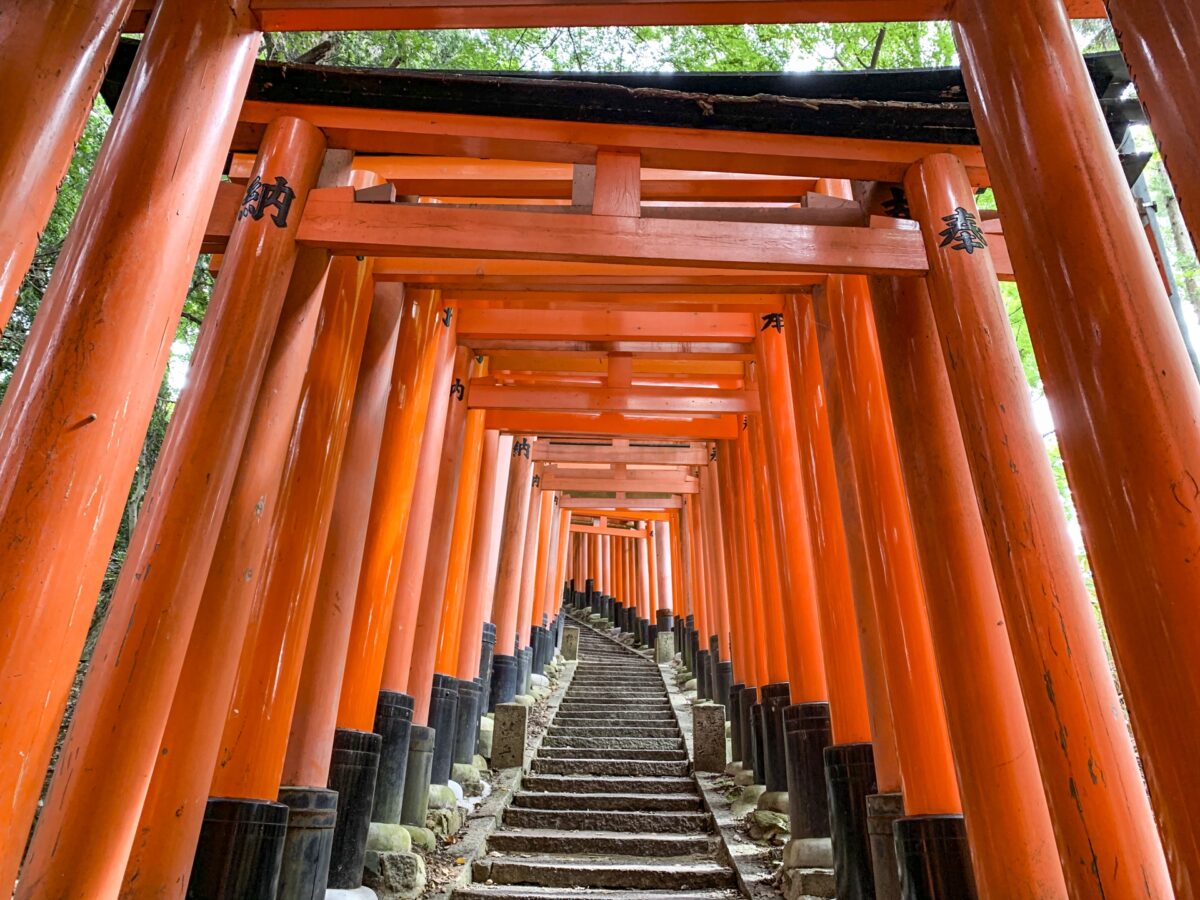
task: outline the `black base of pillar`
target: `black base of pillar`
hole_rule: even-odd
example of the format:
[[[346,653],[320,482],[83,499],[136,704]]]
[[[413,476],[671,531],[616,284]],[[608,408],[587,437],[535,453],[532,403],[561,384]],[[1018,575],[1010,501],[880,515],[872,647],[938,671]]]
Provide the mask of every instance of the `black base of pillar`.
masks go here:
[[[511,703],[517,694],[518,661],[516,657],[511,655],[496,655],[493,660],[488,707],[488,711],[494,712],[498,703]]]
[[[904,816],[903,798],[900,792],[868,795],[866,803],[873,869],[875,878],[876,900],[900,900],[901,889],[893,823]]]
[[[612,603],[613,609],[613,619],[614,625],[622,632],[628,631],[628,626],[627,607],[620,601],[614,599]]]
[[[336,791],[323,788],[283,786],[280,790],[278,801],[288,807],[287,828],[278,887],[278,897],[284,900],[325,900],[337,815],[338,796]]]
[[[739,683],[731,686],[730,698],[731,746],[731,757],[733,762],[740,762],[743,757],[741,698],[746,686]]]
[[[424,827],[426,819],[436,736],[434,729],[423,726],[413,725],[410,734],[410,746],[400,824]]]
[[[456,744],[459,699],[457,679],[447,675],[435,674],[433,678],[428,720],[429,724],[436,732],[431,779],[431,784],[446,785],[450,776]]]
[[[762,699],[764,722],[764,745],[763,749],[765,786],[768,792],[783,792],[788,790],[786,757],[783,719],[785,710],[790,704],[790,685],[786,683],[775,683],[764,686],[762,690]]]
[[[708,675],[707,696],[715,702],[719,702],[720,693],[718,689],[717,672],[717,666],[720,660],[719,645],[719,639],[714,635],[709,637],[708,644],[709,661],[710,665],[706,668]]]
[[[903,900],[976,900],[978,893],[971,862],[964,818],[960,815],[923,815],[901,818],[895,821],[893,827]]]
[[[766,729],[765,714],[765,706],[761,701],[751,706],[751,742],[752,764],[754,776],[754,783],[765,787],[766,781],[765,736]]]
[[[747,686],[742,688],[741,694],[738,701],[739,728],[741,737],[741,767],[745,770],[754,770],[755,748],[753,730],[753,717],[752,710],[758,699],[758,691],[756,686]]]
[[[646,645],[650,648],[655,648],[657,644],[657,635],[659,631],[656,625],[647,621],[646,630]]]
[[[402,805],[414,700],[407,694],[390,691],[380,691],[374,723],[374,732],[381,736],[382,742],[373,805],[372,821],[388,824],[398,824]]]
[[[874,900],[876,895],[873,864],[866,806],[867,798],[877,790],[872,748],[870,742],[829,746],[824,753],[830,828],[833,850],[837,897],[841,900]]]
[[[473,762],[480,716],[479,709],[482,688],[475,681],[457,680],[458,707],[452,763],[469,764]]]
[[[784,746],[786,750],[787,788],[789,803],[790,834],[793,839],[825,838],[830,836],[830,817],[824,760],[824,750],[833,743],[829,703],[817,702],[799,704],[787,707],[783,713]]]
[[[709,650],[698,650],[695,654],[696,659],[694,673],[696,680],[697,699],[711,699],[711,684],[708,671],[709,667]]]
[[[730,693],[733,680],[733,661],[721,661],[716,664],[715,673],[714,702],[723,706],[727,722],[730,716]]]
[[[700,651],[700,644],[698,632],[693,629],[689,632],[688,648],[689,646],[689,668],[694,674],[698,671],[696,667],[697,663],[697,656]]]
[[[668,609],[659,609],[655,611],[656,620],[655,623],[658,630],[661,631],[671,630],[674,626],[674,618],[672,610]]]
[[[493,661],[495,654],[496,628],[493,623],[488,622],[483,624],[483,634],[481,644],[479,675],[481,682],[481,712],[485,712],[490,697]]]
[[[518,687],[521,694],[529,694],[531,686],[532,662],[532,649],[528,647],[522,649],[518,655]]]
[[[208,798],[186,897],[198,900],[239,900],[251,897],[276,897],[285,843],[288,809],[284,804],[260,800]]]
[[[329,776],[329,788],[338,793],[337,814],[329,870],[328,887],[338,889],[355,889],[361,886],[367,839],[371,818],[382,740],[378,734],[347,729],[336,729]]]

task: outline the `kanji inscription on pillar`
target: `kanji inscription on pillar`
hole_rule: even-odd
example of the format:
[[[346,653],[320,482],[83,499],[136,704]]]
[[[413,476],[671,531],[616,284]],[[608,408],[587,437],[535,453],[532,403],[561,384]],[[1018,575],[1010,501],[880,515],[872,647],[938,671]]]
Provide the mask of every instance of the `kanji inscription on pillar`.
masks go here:
[[[988,247],[987,242],[975,215],[959,206],[951,215],[943,217],[942,221],[949,226],[938,235],[943,238],[941,247],[949,246],[954,250],[964,251],[972,255],[976,249]]]
[[[249,216],[256,221],[261,220],[269,209],[276,209],[275,213],[271,215],[271,221],[280,228],[286,227],[288,215],[296,194],[283,176],[276,176],[273,184],[264,183],[256,174],[249,183],[238,214],[239,220]]]

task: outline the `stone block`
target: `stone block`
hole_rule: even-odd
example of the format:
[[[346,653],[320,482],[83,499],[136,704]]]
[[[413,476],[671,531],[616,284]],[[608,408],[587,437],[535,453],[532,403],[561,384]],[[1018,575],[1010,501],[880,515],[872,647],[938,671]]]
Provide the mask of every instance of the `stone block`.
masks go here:
[[[756,810],[748,815],[746,822],[749,834],[753,840],[771,843],[781,843],[784,836],[788,834],[789,822],[787,815],[767,810]]]
[[[447,785],[431,785],[429,789],[429,794],[428,809],[439,809],[452,808],[457,804],[457,799],[452,789]]]
[[[723,773],[728,761],[726,757],[725,722],[723,706],[712,704],[703,704],[693,707],[693,732],[695,759],[695,768],[697,772]]]
[[[492,752],[492,748],[494,728],[494,718],[492,714],[489,714],[481,719],[479,734],[476,747],[479,755],[486,759],[490,759]]]
[[[789,813],[789,801],[787,792],[765,792],[760,795],[757,805],[758,809],[771,811],[781,813],[785,815]]]
[[[518,703],[506,703],[497,705],[491,761],[494,768],[499,769],[523,767],[524,763],[524,755],[527,742],[528,712],[527,707]]]
[[[578,659],[579,643],[579,636],[580,634],[578,626],[565,626],[564,628],[562,641],[561,654],[564,659],[569,661]]]
[[[407,827],[398,824],[380,823],[374,822],[370,824],[367,842],[367,849],[380,852],[392,852],[407,853],[412,851],[412,837]]]
[[[409,852],[381,852],[368,850],[364,870],[364,886],[372,889],[380,900],[415,900],[424,893],[427,879],[424,859],[420,855]]]
[[[451,779],[460,785],[465,796],[475,797],[481,795],[483,782],[480,772],[473,764],[465,764],[455,763],[452,767]]]
[[[425,852],[431,852],[437,849],[436,838],[431,830],[423,826],[402,825],[409,833],[412,847]]]
[[[671,631],[657,632],[655,643],[655,659],[658,664],[664,664],[669,663],[673,660],[675,655],[674,644],[674,635]]]
[[[832,842],[830,838],[791,839],[784,848],[783,865],[785,869],[832,869],[834,864]]]
[[[536,702],[536,698],[530,694],[519,694],[514,697],[514,703],[526,707],[532,707]]]
[[[457,833],[464,823],[464,812],[461,808],[453,807],[454,808],[431,809],[427,812],[426,826],[439,839],[444,840]]]

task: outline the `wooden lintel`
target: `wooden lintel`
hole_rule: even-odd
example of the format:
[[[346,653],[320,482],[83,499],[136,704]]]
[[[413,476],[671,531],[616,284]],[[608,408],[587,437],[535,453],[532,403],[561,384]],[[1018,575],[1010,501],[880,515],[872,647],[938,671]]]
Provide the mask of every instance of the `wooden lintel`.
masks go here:
[[[544,462],[567,463],[653,464],[691,466],[705,465],[709,462],[706,450],[687,447],[620,446],[559,443],[551,441],[538,441],[533,444],[534,460]]]
[[[759,409],[758,391],[632,386],[618,388],[546,384],[499,385],[473,382],[469,394],[470,408],[494,410],[521,410],[683,414],[742,414],[757,413]]]
[[[628,498],[624,499],[587,498],[563,496],[559,502],[560,509],[603,512],[619,514],[623,512],[636,513],[642,511],[649,512],[682,509],[683,501],[681,497],[649,499]]]
[[[710,440],[735,440],[740,430],[741,417],[733,414],[690,418],[682,416],[639,416],[616,413],[580,413],[519,410],[490,410],[486,413],[485,426],[514,434],[533,434],[552,436],[653,437],[667,439]]]

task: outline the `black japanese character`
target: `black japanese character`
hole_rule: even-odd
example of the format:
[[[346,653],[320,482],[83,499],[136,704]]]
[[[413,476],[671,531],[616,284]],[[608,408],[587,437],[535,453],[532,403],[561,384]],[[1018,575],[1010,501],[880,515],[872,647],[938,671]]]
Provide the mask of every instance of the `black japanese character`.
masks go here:
[[[780,332],[782,332],[784,325],[784,316],[782,312],[774,312],[762,315],[763,325],[760,331],[765,331],[771,327]]]
[[[940,247],[950,246],[955,250],[963,250],[972,255],[976,249],[988,247],[987,242],[974,214],[959,206],[952,215],[943,217],[943,221],[949,226],[938,235],[944,239]]]
[[[271,221],[280,228],[286,227],[288,214],[296,195],[283,176],[276,176],[274,184],[265,184],[257,174],[249,183],[238,214],[239,220],[248,216],[257,221],[262,219],[268,209],[273,208],[277,211],[271,217]]]

